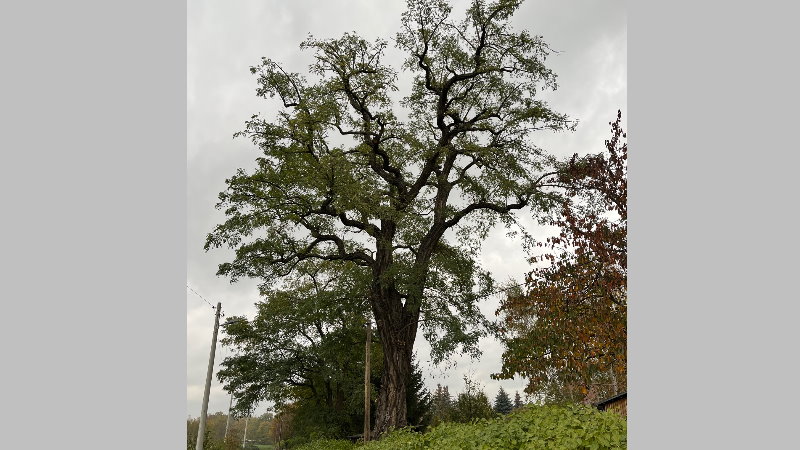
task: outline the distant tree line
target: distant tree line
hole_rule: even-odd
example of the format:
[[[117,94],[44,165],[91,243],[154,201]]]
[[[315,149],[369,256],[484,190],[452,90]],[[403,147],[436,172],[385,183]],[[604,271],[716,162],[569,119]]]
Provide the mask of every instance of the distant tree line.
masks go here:
[[[431,398],[430,419],[428,423],[432,426],[447,422],[468,423],[475,419],[491,418],[506,414],[523,406],[519,393],[517,391],[513,402],[501,386],[492,404],[481,386],[469,377],[464,376],[465,390],[452,399],[447,386],[438,385]]]
[[[216,412],[207,416],[206,427],[206,435],[204,441],[204,450],[230,450],[242,448],[245,428],[245,418],[232,416],[226,437],[225,432],[228,416],[222,412]],[[268,412],[257,417],[251,417],[247,419],[247,444],[244,450],[254,450],[258,448],[253,444],[269,445],[273,443],[270,432],[273,421],[273,414]],[[187,450],[195,450],[199,426],[199,418],[191,418],[187,418]]]

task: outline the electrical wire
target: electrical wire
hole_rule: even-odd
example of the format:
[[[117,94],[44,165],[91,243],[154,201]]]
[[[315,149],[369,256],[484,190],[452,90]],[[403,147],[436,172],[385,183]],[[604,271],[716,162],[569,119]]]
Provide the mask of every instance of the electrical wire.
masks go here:
[[[186,287],[192,292],[207,303],[212,309],[216,309],[216,307],[204,297],[187,284]]]

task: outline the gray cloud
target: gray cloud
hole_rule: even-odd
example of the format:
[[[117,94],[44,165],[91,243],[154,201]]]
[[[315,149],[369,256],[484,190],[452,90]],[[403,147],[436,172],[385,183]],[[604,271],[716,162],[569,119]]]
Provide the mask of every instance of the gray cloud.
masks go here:
[[[202,250],[205,235],[224,218],[214,207],[217,195],[224,187],[224,180],[240,167],[251,167],[256,154],[249,142],[230,138],[251,114],[274,112],[274,105],[255,96],[255,81],[248,68],[266,57],[282,62],[291,70],[303,72],[310,59],[297,48],[309,32],[319,37],[334,37],[353,30],[366,37],[391,39],[399,26],[405,1],[384,2],[365,0],[292,1],[265,0],[228,2],[198,1],[188,3],[187,84],[187,177],[187,282],[212,303],[222,301],[225,314],[253,316],[258,295],[255,281],[244,280],[234,284],[215,276],[216,267],[230,254],[222,249],[207,253]],[[544,95],[556,109],[580,120],[579,128],[573,133],[543,133],[535,138],[536,144],[558,155],[601,151],[617,109],[626,113],[627,92],[626,15],[623,1],[527,1],[526,2],[515,17],[516,26],[542,36],[559,53],[551,56],[547,64],[559,75],[559,90]],[[421,338],[415,347],[426,373],[429,389],[441,382],[454,393],[463,388],[462,375],[467,372],[483,384],[492,399],[501,385],[508,392],[522,391],[524,380],[494,381],[488,375],[500,369],[501,344],[489,338],[483,341],[484,356],[476,361],[457,356],[451,369],[426,366],[428,345]],[[187,415],[199,415],[213,325],[213,309],[187,289]],[[529,267],[521,247],[500,229],[491,233],[481,253],[481,261],[501,282],[510,278],[520,280]],[[208,411],[226,411],[229,399],[214,378]],[[481,304],[482,311],[492,316],[500,300],[492,297]],[[386,54],[399,67],[401,55],[393,49]],[[459,15],[468,1],[454,1],[454,12]],[[216,359],[218,363],[228,350],[219,346]],[[256,413],[264,412],[266,405],[260,406]]]

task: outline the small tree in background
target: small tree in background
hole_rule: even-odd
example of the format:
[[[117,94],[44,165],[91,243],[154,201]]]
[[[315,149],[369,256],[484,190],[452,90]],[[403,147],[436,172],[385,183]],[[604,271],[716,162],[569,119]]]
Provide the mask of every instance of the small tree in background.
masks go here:
[[[448,387],[437,384],[437,388],[433,395],[431,403],[431,416],[430,425],[437,425],[451,420],[453,405],[452,399],[449,393]]]
[[[425,427],[430,423],[431,418],[432,402],[433,400],[429,391],[425,388],[421,369],[416,361],[412,361],[412,371],[407,389],[407,418],[409,425],[413,425]]]
[[[495,399],[494,406],[494,411],[500,414],[507,414],[512,411],[513,407],[510,398],[503,388],[501,387]]]
[[[518,391],[515,392],[514,405],[513,404],[514,409],[522,408],[521,407],[523,406],[520,395]]]
[[[474,419],[491,418],[496,416],[488,398],[480,385],[466,376],[464,376],[465,386],[464,392],[459,393],[456,401],[453,407],[453,414],[452,421],[466,423]]]

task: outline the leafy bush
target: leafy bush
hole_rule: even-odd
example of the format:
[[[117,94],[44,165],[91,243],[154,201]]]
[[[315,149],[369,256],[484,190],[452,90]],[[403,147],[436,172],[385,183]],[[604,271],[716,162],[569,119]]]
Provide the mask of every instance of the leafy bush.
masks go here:
[[[626,449],[626,421],[616,414],[598,411],[588,406],[570,405],[572,406],[536,406],[523,408],[499,419],[478,421],[472,424],[460,424],[448,423],[434,429],[426,435],[426,449],[476,449],[577,450]]]
[[[358,445],[345,441],[316,441],[299,448],[298,450],[319,450],[323,449],[344,450],[391,450],[395,449],[414,450],[460,450],[464,449],[485,450],[598,450],[625,449],[627,445],[627,427],[625,419],[615,413],[598,411],[592,407],[581,405],[562,406],[526,406],[500,418],[475,420],[471,423],[445,423],[435,427],[425,434],[419,434],[406,429],[397,430],[384,436],[381,440]]]
[[[426,435],[414,432],[407,428],[395,430],[377,441],[372,441],[361,446],[358,450],[393,450],[397,449],[420,450],[431,448],[426,445],[427,441],[425,438]]]
[[[465,388],[463,393],[458,394],[456,401],[453,404],[451,414],[451,420],[455,422],[468,423],[478,419],[489,419],[497,416],[480,384],[464,375]]]
[[[356,448],[355,444],[351,443],[350,441],[344,440],[324,439],[320,439],[305,444],[295,448],[297,450],[351,450]]]

